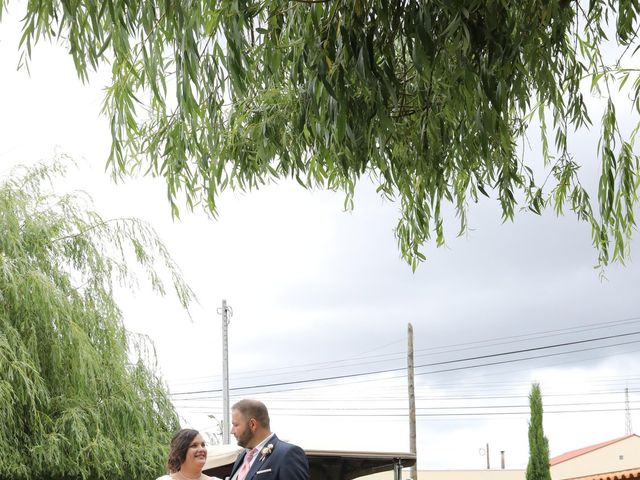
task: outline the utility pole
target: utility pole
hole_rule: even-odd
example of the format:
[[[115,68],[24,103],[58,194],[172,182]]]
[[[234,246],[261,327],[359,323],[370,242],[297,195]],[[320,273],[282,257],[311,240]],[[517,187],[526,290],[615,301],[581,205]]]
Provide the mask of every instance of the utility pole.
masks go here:
[[[625,431],[626,435],[631,435],[633,432],[632,426],[631,413],[629,399],[629,391],[627,386],[625,389]]]
[[[229,412],[230,408],[229,401],[229,385],[228,362],[228,324],[233,313],[231,307],[228,307],[225,299],[222,300],[222,306],[217,313],[222,315],[222,334],[223,376],[223,401],[222,424],[222,438],[223,444],[230,444],[230,421]]]
[[[414,359],[413,336],[413,328],[411,323],[408,323],[408,356],[407,360],[408,380],[409,412],[410,442],[410,452],[416,455],[416,462],[410,469],[410,478],[413,480],[417,480],[417,458],[416,435],[416,415],[415,396],[414,373]]]
[[[487,443],[486,446],[486,457],[487,469],[490,469],[490,464],[489,447],[489,443]]]

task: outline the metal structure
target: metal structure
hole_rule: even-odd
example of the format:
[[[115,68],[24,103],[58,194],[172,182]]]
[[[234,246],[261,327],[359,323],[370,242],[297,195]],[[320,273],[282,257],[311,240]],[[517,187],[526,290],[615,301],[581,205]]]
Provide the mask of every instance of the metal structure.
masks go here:
[[[416,414],[415,389],[414,378],[414,358],[413,335],[413,328],[411,323],[408,323],[408,350],[407,363],[408,385],[409,411],[409,428],[410,436],[409,440],[410,450],[412,454],[417,455]],[[417,466],[415,463],[410,469],[410,478],[413,480],[417,480]]]
[[[629,398],[628,386],[625,390],[625,431],[626,435],[630,435],[633,433],[631,417],[631,412]]]
[[[305,453],[309,462],[310,474],[310,480],[351,480],[364,476],[387,471],[394,471],[394,480],[402,480],[402,467],[410,467],[416,463],[416,455],[411,453],[386,452],[348,451],[322,450],[314,450],[306,449]],[[209,447],[206,464],[203,469],[204,474],[221,478],[229,477],[234,462],[238,454],[243,450],[240,446],[224,445]]]
[[[229,393],[228,355],[228,326],[230,322],[230,318],[233,314],[231,307],[227,306],[227,302],[224,298],[222,301],[222,307],[218,310],[218,314],[222,315],[222,334],[223,376],[223,409],[221,422],[222,424],[222,440],[223,444],[230,444],[230,416]]]

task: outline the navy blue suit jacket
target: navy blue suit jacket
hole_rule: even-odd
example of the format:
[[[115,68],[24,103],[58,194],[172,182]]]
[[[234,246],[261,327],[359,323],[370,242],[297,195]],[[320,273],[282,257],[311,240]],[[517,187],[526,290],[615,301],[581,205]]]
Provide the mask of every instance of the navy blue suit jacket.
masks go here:
[[[245,478],[245,480],[310,480],[309,466],[307,458],[303,450],[298,446],[279,440],[275,434],[266,442],[273,445],[271,453],[263,457],[262,452],[257,452],[255,460]],[[234,464],[229,478],[232,478],[235,473],[243,463],[246,452],[246,450],[239,455]]]

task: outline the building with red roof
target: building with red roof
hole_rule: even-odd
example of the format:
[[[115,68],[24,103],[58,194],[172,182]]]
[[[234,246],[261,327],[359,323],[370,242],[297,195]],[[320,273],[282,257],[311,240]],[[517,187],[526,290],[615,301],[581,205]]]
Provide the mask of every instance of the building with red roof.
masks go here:
[[[573,480],[577,479],[584,480],[617,480],[637,478],[640,473],[640,436],[632,434],[564,453],[550,459],[551,475],[553,480]]]
[[[567,452],[550,459],[550,471],[552,480],[619,480],[640,479],[640,437],[634,434],[629,435]],[[418,480],[526,480],[526,470],[484,469],[482,470],[418,470]],[[386,472],[362,478],[369,480],[388,480],[393,478],[392,474]]]

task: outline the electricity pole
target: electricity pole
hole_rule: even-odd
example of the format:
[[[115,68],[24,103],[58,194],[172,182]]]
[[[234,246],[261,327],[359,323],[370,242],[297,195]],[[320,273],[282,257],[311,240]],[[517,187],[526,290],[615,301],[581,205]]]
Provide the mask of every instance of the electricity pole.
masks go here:
[[[633,433],[631,416],[631,412],[629,400],[629,391],[627,386],[625,389],[625,426],[625,431],[626,435],[630,435]]]
[[[222,314],[222,340],[223,344],[222,348],[223,362],[223,401],[222,424],[222,440],[223,444],[230,444],[230,423],[229,412],[230,408],[229,401],[229,385],[228,362],[228,324],[233,313],[231,307],[227,307],[227,302],[223,298],[222,303],[222,308],[218,309],[218,314]]]
[[[490,469],[490,464],[489,447],[489,443],[487,443],[486,446],[486,457],[487,469]]]
[[[411,323],[408,323],[408,357],[407,361],[408,379],[409,409],[410,443],[410,452],[416,455],[416,462],[410,469],[410,478],[413,480],[417,480],[417,458],[416,435],[416,414],[415,397],[414,374],[414,360],[413,337],[413,328]]]

